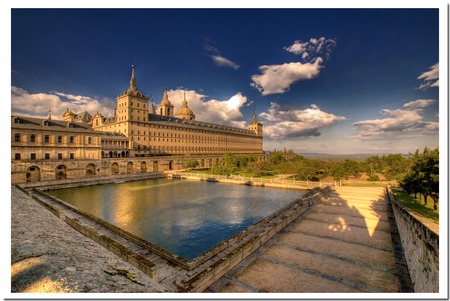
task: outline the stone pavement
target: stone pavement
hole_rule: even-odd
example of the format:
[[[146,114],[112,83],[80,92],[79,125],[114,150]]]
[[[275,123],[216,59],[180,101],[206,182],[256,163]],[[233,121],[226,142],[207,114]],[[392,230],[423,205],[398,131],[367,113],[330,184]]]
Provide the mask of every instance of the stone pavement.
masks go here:
[[[293,293],[400,292],[402,288],[393,250],[384,188],[357,188],[337,187],[322,202],[292,223],[250,256],[207,289],[206,293],[248,292]],[[132,293],[165,292],[167,288],[151,279],[139,270],[76,231],[18,189],[11,187],[11,292],[35,292]]]
[[[206,290],[219,293],[238,292],[303,293],[400,292],[402,288],[394,254],[385,196],[385,188],[337,187],[323,202],[304,215],[297,219],[248,258],[229,272]]]
[[[82,235],[17,188],[12,185],[11,195],[11,293],[136,293],[163,292],[167,291],[165,287],[151,279],[151,278],[90,239]]]

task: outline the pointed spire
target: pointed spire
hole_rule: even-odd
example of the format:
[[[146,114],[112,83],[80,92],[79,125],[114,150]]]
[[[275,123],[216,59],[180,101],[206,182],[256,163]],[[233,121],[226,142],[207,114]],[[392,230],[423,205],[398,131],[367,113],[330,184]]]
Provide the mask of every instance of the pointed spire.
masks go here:
[[[130,82],[130,86],[128,90],[130,92],[137,92],[137,89],[135,75],[135,69],[134,60],[133,58],[132,65],[132,72]]]
[[[48,121],[49,120],[51,120],[51,111],[49,107]]]
[[[256,106],[254,103],[254,113],[253,120],[254,122],[258,122],[257,116],[256,113]]]
[[[187,107],[186,93],[184,91],[184,98],[182,102],[182,107]]]
[[[149,113],[152,114],[156,114],[156,112],[152,96],[151,94],[150,98]]]
[[[167,87],[165,87],[164,94],[164,96],[161,104],[166,105],[171,105],[170,100],[169,102]]]

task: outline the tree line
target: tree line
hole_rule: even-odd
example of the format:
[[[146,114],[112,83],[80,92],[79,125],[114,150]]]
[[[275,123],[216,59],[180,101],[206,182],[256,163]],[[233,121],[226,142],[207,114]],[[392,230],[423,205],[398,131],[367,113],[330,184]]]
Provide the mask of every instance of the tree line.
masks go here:
[[[422,153],[418,150],[406,156],[401,154],[373,155],[364,160],[355,160],[351,159],[339,160],[310,159],[291,153],[287,157],[285,152],[272,152],[268,161],[258,161],[256,155],[241,155],[225,154],[223,164],[216,165],[211,168],[211,173],[229,175],[240,173],[250,173],[257,177],[270,176],[281,173],[294,175],[297,180],[319,181],[331,177],[336,181],[352,178],[358,179],[365,174],[368,181],[381,181],[380,177],[389,181],[394,181],[409,194],[422,195],[426,203],[427,197],[433,199],[435,209],[439,199],[439,148],[432,149],[425,148]],[[195,168],[200,164],[194,159],[189,159],[184,162],[186,168]]]

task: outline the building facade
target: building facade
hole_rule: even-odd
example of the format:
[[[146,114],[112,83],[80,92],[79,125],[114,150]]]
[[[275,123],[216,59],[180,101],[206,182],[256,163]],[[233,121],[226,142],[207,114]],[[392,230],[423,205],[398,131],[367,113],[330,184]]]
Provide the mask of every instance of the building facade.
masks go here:
[[[68,109],[63,115],[63,120],[52,120],[50,113],[46,119],[11,115],[11,165],[12,183],[18,183],[82,178],[86,177],[153,172],[177,169],[182,169],[184,160],[195,158],[201,167],[209,168],[217,164],[221,164],[225,153],[240,154],[257,154],[257,161],[266,159],[263,150],[263,125],[257,120],[256,113],[246,129],[197,121],[194,112],[189,108],[186,96],[177,112],[169,99],[166,88],[163,99],[156,109],[153,103],[137,89],[133,65],[129,89],[117,97],[117,106],[114,116],[104,117],[98,112],[93,118],[88,112],[75,113]]]
[[[149,104],[149,98],[145,96],[137,89],[134,68],[133,64],[129,89],[117,96],[117,106],[114,117],[104,117],[101,113],[97,113],[92,119],[92,127],[98,131],[122,133],[130,139],[130,147],[137,157],[161,155],[206,154],[222,154],[226,153],[241,154],[251,153],[255,154],[263,153],[263,126],[257,119],[255,114],[253,120],[246,129],[215,124],[195,120],[195,115],[189,107],[185,96],[180,108],[175,113],[175,108],[169,99],[166,88],[163,99],[156,109],[152,100]]]

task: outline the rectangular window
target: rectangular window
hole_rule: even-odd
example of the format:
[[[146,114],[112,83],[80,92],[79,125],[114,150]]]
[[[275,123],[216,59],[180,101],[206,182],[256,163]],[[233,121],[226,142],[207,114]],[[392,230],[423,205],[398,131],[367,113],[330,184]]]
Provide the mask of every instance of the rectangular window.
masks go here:
[[[74,143],[74,137],[73,136],[69,136],[69,143],[72,144]]]
[[[30,153],[30,160],[36,160],[36,154],[34,153]]]
[[[20,133],[16,133],[15,136],[15,142],[20,142],[21,138],[21,134]]]
[[[49,135],[45,135],[44,137],[44,141],[45,143],[49,143],[50,141],[50,136]]]
[[[75,158],[75,154],[74,153],[70,153],[70,159],[74,159]]]
[[[59,160],[63,158],[62,153],[58,153],[58,158]]]
[[[50,153],[45,153],[45,159],[50,159]]]
[[[58,143],[62,143],[62,136],[60,135],[57,136],[57,141]]]
[[[88,144],[92,144],[92,137],[88,137]]]
[[[14,156],[15,160],[21,160],[21,154],[19,153],[15,153],[15,158]]]
[[[34,142],[32,143],[36,142],[36,135],[35,134],[31,134],[30,137],[30,142]]]

